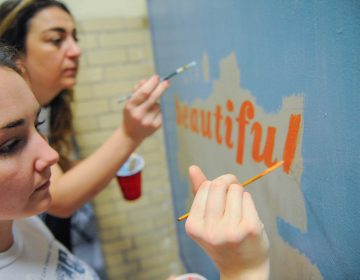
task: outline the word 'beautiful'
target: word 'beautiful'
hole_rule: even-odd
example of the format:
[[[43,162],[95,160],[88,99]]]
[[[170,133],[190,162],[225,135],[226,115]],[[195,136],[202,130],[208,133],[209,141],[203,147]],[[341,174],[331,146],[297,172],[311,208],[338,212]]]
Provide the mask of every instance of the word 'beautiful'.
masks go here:
[[[241,104],[238,115],[235,119],[229,114],[225,116],[223,114],[223,109],[221,105],[216,105],[214,111],[190,107],[186,104],[182,104],[175,95],[176,115],[176,121],[177,125],[210,140],[215,140],[217,144],[224,145],[230,149],[234,149],[234,121],[237,126],[236,164],[242,165],[244,160],[244,151],[247,128],[250,127],[250,132],[253,136],[251,155],[254,161],[259,163],[263,161],[265,165],[269,167],[275,164],[278,160],[273,158],[274,147],[276,138],[277,128],[273,126],[268,126],[266,139],[262,151],[261,146],[263,134],[263,126],[259,121],[255,121],[255,108],[252,102],[247,100]],[[302,118],[302,114],[290,114],[288,124],[287,132],[284,144],[282,158],[284,162],[284,172],[289,173],[295,155]],[[234,113],[234,104],[232,100],[227,100],[226,105],[226,109],[228,113]]]

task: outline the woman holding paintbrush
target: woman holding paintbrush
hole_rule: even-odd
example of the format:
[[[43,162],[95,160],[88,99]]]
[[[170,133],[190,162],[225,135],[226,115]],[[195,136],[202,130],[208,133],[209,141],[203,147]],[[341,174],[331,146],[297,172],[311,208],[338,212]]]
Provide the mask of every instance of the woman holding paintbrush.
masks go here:
[[[14,49],[0,44],[0,215],[0,279],[63,279],[94,280],[99,279],[90,267],[74,256],[50,233],[40,219],[36,215],[48,209],[51,205],[52,194],[50,190],[51,182],[51,168],[60,158],[39,132],[39,127],[42,123],[39,118],[40,106],[26,82],[21,76],[22,72],[16,64],[17,54]],[[250,194],[245,192],[235,176],[227,174],[209,181],[198,166],[191,166],[188,172],[196,194],[185,226],[188,234],[208,253],[220,270],[221,279],[226,280],[253,279],[268,279],[269,271],[268,250],[269,246],[267,237]]]
[[[14,46],[20,51],[21,55],[18,61],[23,71],[24,77],[28,82],[41,106],[46,107],[47,116],[48,136],[50,144],[58,151],[60,158],[58,163],[51,164],[52,177],[50,187],[52,199],[48,212],[59,217],[68,217],[82,205],[88,201],[109,183],[117,170],[139,144],[161,126],[161,114],[157,101],[168,86],[168,81],[160,82],[158,75],[142,82],[135,88],[133,96],[127,101],[123,112],[124,120],[122,124],[104,144],[93,154],[76,165],[71,161],[73,133],[70,105],[72,94],[72,89],[76,82],[76,77],[81,51],[77,43],[76,32],[73,19],[68,9],[61,2],[52,0],[7,0],[0,7],[0,37],[2,41]],[[200,241],[202,237],[193,232],[190,226],[190,233]],[[204,249],[211,248],[211,240],[208,246],[204,240]],[[119,151],[118,157],[114,157],[113,150]],[[188,218],[189,225],[195,219]],[[65,240],[70,245],[69,236]],[[63,237],[64,231],[58,236]],[[66,219],[67,226],[70,220]],[[218,251],[214,249],[213,253]]]
[[[153,134],[162,125],[162,118],[158,100],[169,85],[168,81],[160,81],[159,76],[154,76],[147,80],[139,83],[130,99],[126,102],[123,112],[123,120],[119,127],[102,146],[90,156],[75,165],[74,158],[74,136],[72,116],[70,105],[77,76],[81,51],[77,41],[77,34],[73,18],[66,6],[59,1],[51,0],[7,0],[0,5],[0,37],[1,41],[16,47],[21,54],[19,62],[27,80],[43,110],[41,118],[46,121],[44,131],[48,138],[50,145],[61,155],[58,163],[52,166],[52,177],[50,189],[53,199],[45,219],[54,233],[71,250],[70,223],[70,216],[109,184],[118,169],[145,138]],[[88,222],[95,226],[91,215]],[[88,216],[89,204],[84,213]]]

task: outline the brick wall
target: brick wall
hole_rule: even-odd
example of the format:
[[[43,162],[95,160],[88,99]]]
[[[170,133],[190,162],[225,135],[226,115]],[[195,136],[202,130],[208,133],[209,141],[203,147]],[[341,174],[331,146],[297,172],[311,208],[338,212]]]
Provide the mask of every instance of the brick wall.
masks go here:
[[[146,164],[143,174],[143,195],[140,200],[133,202],[128,202],[123,199],[115,180],[103,191],[93,200],[109,279],[142,279],[151,280],[166,279],[168,275],[182,273],[183,268],[178,256],[177,242],[169,181],[163,141],[163,131],[161,130],[145,141],[136,151],[144,157]],[[140,79],[149,77],[154,73],[154,69],[150,39],[146,20],[137,18],[123,19],[113,18],[82,21],[78,23],[80,43],[83,50],[79,80],[76,90],[74,109],[77,135],[83,157],[90,154],[104,141],[121,122],[123,105],[116,102],[118,96],[126,96]]]

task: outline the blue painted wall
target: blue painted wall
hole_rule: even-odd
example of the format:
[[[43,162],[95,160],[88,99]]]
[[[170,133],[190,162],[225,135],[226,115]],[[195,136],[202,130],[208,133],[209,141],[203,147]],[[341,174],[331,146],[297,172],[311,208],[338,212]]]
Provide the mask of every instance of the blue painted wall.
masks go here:
[[[297,250],[318,268],[324,279],[360,279],[360,148],[360,1],[354,0],[302,1],[296,0],[278,1],[260,0],[256,1],[226,0],[219,1],[211,0],[149,0],[148,4],[151,29],[157,72],[165,75],[177,67],[194,59],[200,60],[205,51],[208,55],[212,81],[218,79],[219,71],[218,65],[220,60],[234,51],[241,67],[241,80],[244,87],[250,89],[261,106],[270,112],[276,110],[282,98],[290,93],[304,93],[304,120],[302,150],[304,169],[301,180],[301,188],[304,198],[308,225],[307,232],[303,233],[279,217],[277,223],[278,233],[289,245]],[[176,216],[185,212],[178,200],[189,194],[178,189],[187,182],[178,174],[177,157],[178,144],[175,138],[174,103],[171,92],[178,92],[184,100],[190,102],[196,96],[205,99],[211,90],[212,84],[190,73],[185,73],[172,81],[172,87],[163,98],[164,126]],[[201,272],[211,279],[217,279],[216,270],[201,250],[197,250],[184,234],[183,224],[178,224],[180,248],[186,266],[189,270]]]

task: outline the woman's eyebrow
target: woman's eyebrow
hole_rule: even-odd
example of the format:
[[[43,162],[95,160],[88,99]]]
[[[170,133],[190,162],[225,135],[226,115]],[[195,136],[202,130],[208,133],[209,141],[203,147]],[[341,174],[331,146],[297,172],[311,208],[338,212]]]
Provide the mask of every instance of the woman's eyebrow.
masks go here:
[[[25,119],[18,119],[20,120],[16,120],[9,123],[2,127],[1,129],[9,129],[14,128],[19,126],[23,126],[25,123]]]
[[[54,27],[47,29],[42,32],[43,33],[49,32],[53,32],[66,33],[67,31],[65,28],[61,27]],[[75,28],[74,30],[76,30]]]
[[[62,33],[60,34],[66,33],[66,30],[64,28],[58,27],[53,27],[42,31],[41,33],[44,34],[53,32]]]

